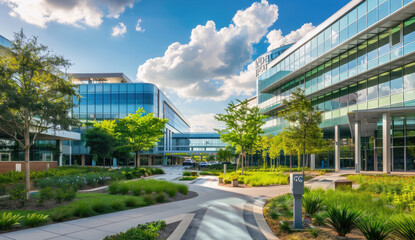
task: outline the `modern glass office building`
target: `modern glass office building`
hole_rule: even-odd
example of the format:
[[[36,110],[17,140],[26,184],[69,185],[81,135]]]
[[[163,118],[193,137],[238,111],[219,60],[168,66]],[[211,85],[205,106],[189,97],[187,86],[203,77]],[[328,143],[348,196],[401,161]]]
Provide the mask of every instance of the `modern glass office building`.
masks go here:
[[[363,170],[373,170],[388,173],[392,171],[415,171],[415,0],[353,0],[277,57],[264,65],[259,64],[257,73],[258,105],[263,113],[269,115],[264,128],[266,134],[279,134],[288,124],[278,116],[278,112],[283,109],[282,100],[290,97],[291,92],[298,88],[303,89],[308,99],[323,112],[322,127],[326,138],[334,140],[332,151],[316,155],[312,162],[317,167],[329,167],[337,169],[348,167],[355,168],[356,172]]]
[[[154,113],[154,116],[170,120],[166,125],[164,137],[155,148],[151,151],[144,153],[148,157],[152,157],[155,163],[160,164],[167,160],[164,153],[171,150],[173,146],[172,139],[173,134],[186,132],[190,132],[190,126],[188,122],[165,95],[155,85],[147,83],[133,83],[122,73],[79,74],[74,73],[72,82],[79,86],[80,99],[74,99],[77,107],[73,109],[73,117],[79,118],[81,122],[86,122],[108,120],[123,118],[136,112],[139,107],[143,108],[146,113]],[[95,165],[91,156],[83,141],[73,141],[69,144],[72,149],[70,159],[64,164]],[[86,127],[73,130],[85,133]],[[142,158],[143,163],[148,160]],[[125,161],[120,164],[128,164]]]

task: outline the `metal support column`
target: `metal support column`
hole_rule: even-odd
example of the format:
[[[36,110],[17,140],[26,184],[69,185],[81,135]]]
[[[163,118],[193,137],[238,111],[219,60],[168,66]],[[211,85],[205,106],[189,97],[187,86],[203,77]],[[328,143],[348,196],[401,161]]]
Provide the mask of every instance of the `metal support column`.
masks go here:
[[[355,122],[354,124],[354,128],[355,146],[355,169],[356,173],[360,173],[361,167],[361,147],[360,122]]]
[[[336,125],[335,128],[335,171],[339,171],[340,169],[340,138],[339,125]]]
[[[383,113],[382,116],[382,133],[383,147],[382,145],[383,153],[383,172],[387,174],[391,173],[391,141],[390,128],[391,122],[390,118],[390,114],[389,112],[387,113]]]

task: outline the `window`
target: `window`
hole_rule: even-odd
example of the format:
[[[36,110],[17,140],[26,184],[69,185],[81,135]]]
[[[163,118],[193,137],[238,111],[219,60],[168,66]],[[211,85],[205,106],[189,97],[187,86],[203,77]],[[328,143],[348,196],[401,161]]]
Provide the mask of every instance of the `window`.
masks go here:
[[[379,16],[378,18],[379,20],[384,18],[385,17],[389,14],[388,1],[387,1],[383,3],[378,7],[378,16]]]
[[[348,13],[348,23],[350,24],[357,20],[357,10],[355,7],[353,10]]]
[[[390,79],[389,73],[384,73],[379,76],[379,98],[384,97],[390,95],[390,84],[389,77]]]
[[[358,63],[356,64],[361,65],[366,64],[368,60],[367,59],[367,53],[366,55],[367,47],[367,42],[365,42],[361,44],[358,47],[357,55],[357,59]]]
[[[390,52],[389,41],[389,33],[387,30],[379,35],[379,56],[383,56],[385,54]]]
[[[349,86],[349,95],[348,93],[349,100],[348,104],[349,106],[355,104],[356,104],[357,100],[357,84],[353,84]]]
[[[403,88],[402,75],[402,68],[397,68],[399,69],[392,70],[391,73],[391,79],[390,84],[391,82],[391,94],[399,93],[402,92]]]
[[[367,12],[367,2],[364,2],[360,4],[357,9],[358,14],[358,18],[360,18],[366,14]]]
[[[378,0],[369,0],[367,1],[368,7],[368,11],[370,11],[375,8],[378,4]]]
[[[368,61],[370,61],[377,58],[378,56],[378,43],[377,36],[375,36],[375,37],[369,40],[368,43],[368,52],[367,50]]]
[[[348,70],[348,54],[346,53],[340,56],[340,74]]]
[[[401,46],[401,25],[399,25],[395,27],[390,29],[390,31],[391,41],[390,39],[392,50],[393,50]]]
[[[356,36],[357,30],[357,22],[355,22],[351,24],[348,28],[349,32],[348,30],[348,37],[350,38],[354,36],[355,34]]]
[[[367,14],[367,26],[370,26],[377,22],[378,18],[377,17],[377,9],[375,9],[373,10]]]
[[[348,30],[347,28],[341,31],[339,37],[340,35],[340,40],[339,38],[340,43],[341,43],[347,40],[348,36],[347,33],[348,35]]]
[[[368,91],[367,89],[368,95],[368,101],[375,99],[378,97],[378,79],[377,77],[373,77],[368,80]]]
[[[48,154],[44,153],[43,155],[42,153],[42,161],[53,161],[53,155],[52,154]]]
[[[404,43],[405,45],[414,41],[415,41],[415,17],[413,17],[405,21],[404,22],[404,34],[403,39],[404,37]]]
[[[341,30],[347,27],[348,23],[348,16],[346,15],[344,16],[340,19],[340,30]]]
[[[358,83],[358,85],[357,90],[358,88],[357,95],[358,95],[357,98],[357,103],[361,103],[366,101],[367,99],[367,91],[366,87],[367,81],[362,81]]]
[[[358,23],[358,27],[357,31],[359,32],[363,31],[366,27],[367,26],[366,23],[366,15],[362,17],[358,20],[357,25]]]
[[[402,7],[402,1],[400,0],[391,0],[390,3],[390,12],[392,13]]]
[[[340,89],[339,96],[340,94],[339,101],[339,106],[340,108],[345,107],[347,107],[348,101],[348,92],[347,87]]]
[[[11,153],[7,153],[1,152],[0,155],[0,161],[11,161]]]
[[[410,90],[415,88],[415,63],[411,63],[413,64],[406,65],[404,69],[404,89],[405,91]]]

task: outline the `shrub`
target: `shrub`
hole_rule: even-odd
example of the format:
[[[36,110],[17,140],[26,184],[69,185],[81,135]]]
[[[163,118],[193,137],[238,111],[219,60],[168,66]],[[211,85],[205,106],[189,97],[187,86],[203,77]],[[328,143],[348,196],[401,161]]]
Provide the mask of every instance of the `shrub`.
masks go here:
[[[152,195],[151,194],[147,194],[145,195],[144,196],[144,200],[147,205],[150,205],[154,203],[154,200]]]
[[[289,222],[283,222],[279,224],[281,231],[288,233],[292,233],[293,231],[293,230]]]
[[[153,171],[154,169],[154,174],[164,174],[164,170],[163,170],[159,168],[154,168]]]
[[[142,189],[141,188],[140,186],[135,186],[134,188],[133,186],[132,193],[134,196],[140,196],[141,194]]]
[[[127,184],[123,183],[122,182],[119,186],[119,193],[121,193],[123,195],[127,195],[129,191],[129,188]]]
[[[320,229],[316,228],[312,228],[308,230],[311,235],[315,238],[317,238],[319,234],[321,231]]]
[[[192,176],[192,173],[188,171],[184,171],[183,174],[183,176]]]
[[[103,201],[99,200],[100,201],[94,201],[92,205],[92,208],[95,212],[100,213],[104,213],[111,212],[111,206],[107,203]]]
[[[22,217],[21,218],[20,214],[12,214],[11,212],[7,213],[4,212],[0,217],[0,230],[4,230],[3,231],[11,229],[12,226],[17,225],[19,221]]]
[[[169,187],[171,188],[167,188],[166,191],[166,192],[169,196],[170,197],[175,197],[177,192],[177,189],[175,188]]]
[[[134,197],[129,197],[125,199],[124,202],[127,207],[136,207],[138,204],[137,199]]]
[[[183,177],[178,180],[180,181],[190,181],[198,178],[198,176],[190,176],[188,177]]]
[[[68,208],[57,208],[52,212],[50,216],[51,218],[54,222],[59,222],[72,217],[74,215],[73,210],[72,210]]]
[[[115,182],[113,183],[110,185],[109,184],[107,191],[108,189],[109,194],[116,195],[119,191],[119,183]]]
[[[22,184],[16,184],[14,187],[9,190],[9,193],[10,199],[19,201],[21,205],[22,206],[23,206],[26,200],[26,193],[25,186]]]
[[[407,216],[400,216],[400,217],[396,219],[391,222],[391,225],[394,229],[394,234],[404,239],[411,240],[415,240],[415,217]]]
[[[273,211],[270,213],[270,217],[275,220],[277,220],[278,219],[280,215],[277,213],[279,212]]]
[[[74,215],[78,217],[87,217],[91,216],[95,214],[94,209],[93,211],[92,206],[84,202],[79,202],[78,204],[77,202],[74,208]]]
[[[388,238],[392,231],[392,229],[389,225],[387,221],[382,221],[375,219],[375,220],[368,218],[363,218],[357,221],[356,220],[356,224],[359,229],[365,237],[368,240],[381,240],[388,239]],[[413,227],[415,226],[414,224]]]
[[[316,194],[312,193],[308,193],[304,195],[302,202],[302,204],[305,210],[305,212],[311,216],[318,212],[318,211],[322,209],[323,205],[323,199],[319,196]]]
[[[5,186],[0,184],[0,196],[5,195],[7,194],[7,190]]]
[[[151,185],[147,185],[144,187],[144,191],[148,194],[151,194],[153,191],[153,189]]]
[[[57,203],[62,203],[60,202],[64,201],[65,196],[64,196],[65,194],[63,190],[64,189],[59,188],[55,190],[55,193],[53,197]]]
[[[159,236],[158,231],[165,228],[166,225],[164,221],[157,221],[159,222],[155,222],[147,223],[143,225],[138,225],[137,227],[131,228],[125,232],[121,232],[121,233],[105,237],[104,240],[129,240],[133,239],[140,240],[156,240]]]
[[[116,199],[118,200],[114,200],[111,204],[111,207],[116,210],[123,210],[125,208],[125,204],[124,201],[123,201],[119,199]]]
[[[157,203],[161,203],[165,201],[165,195],[162,191],[161,193],[159,193],[156,195],[155,200]]]
[[[51,187],[45,187],[40,190],[40,202],[42,203],[53,198],[53,191]]]
[[[338,234],[340,236],[344,236],[349,233],[355,228],[356,228],[356,223],[355,225],[356,219],[357,221],[361,214],[359,211],[350,208],[346,206],[344,206],[340,208],[331,206],[327,208],[326,213],[326,220],[327,224],[334,228],[334,229]]]
[[[28,227],[37,227],[42,225],[48,222],[49,220],[49,216],[44,214],[41,214],[34,213],[30,214],[27,214],[22,220],[22,225]]]

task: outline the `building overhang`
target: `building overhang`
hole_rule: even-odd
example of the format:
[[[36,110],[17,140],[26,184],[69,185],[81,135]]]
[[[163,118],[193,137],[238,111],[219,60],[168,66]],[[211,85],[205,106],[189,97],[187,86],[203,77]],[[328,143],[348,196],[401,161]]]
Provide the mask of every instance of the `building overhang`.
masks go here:
[[[38,135],[37,140],[72,140],[76,141],[77,140],[81,140],[81,135],[80,133],[62,130],[58,130],[48,129],[47,131],[43,132]]]
[[[354,123],[359,121],[360,125],[360,129],[361,137],[368,137],[373,136],[380,118],[381,118],[384,113],[397,114],[402,114],[415,113],[415,107],[405,107],[383,108],[363,110],[357,110],[347,113],[348,118],[350,131],[353,138],[354,132]]]

